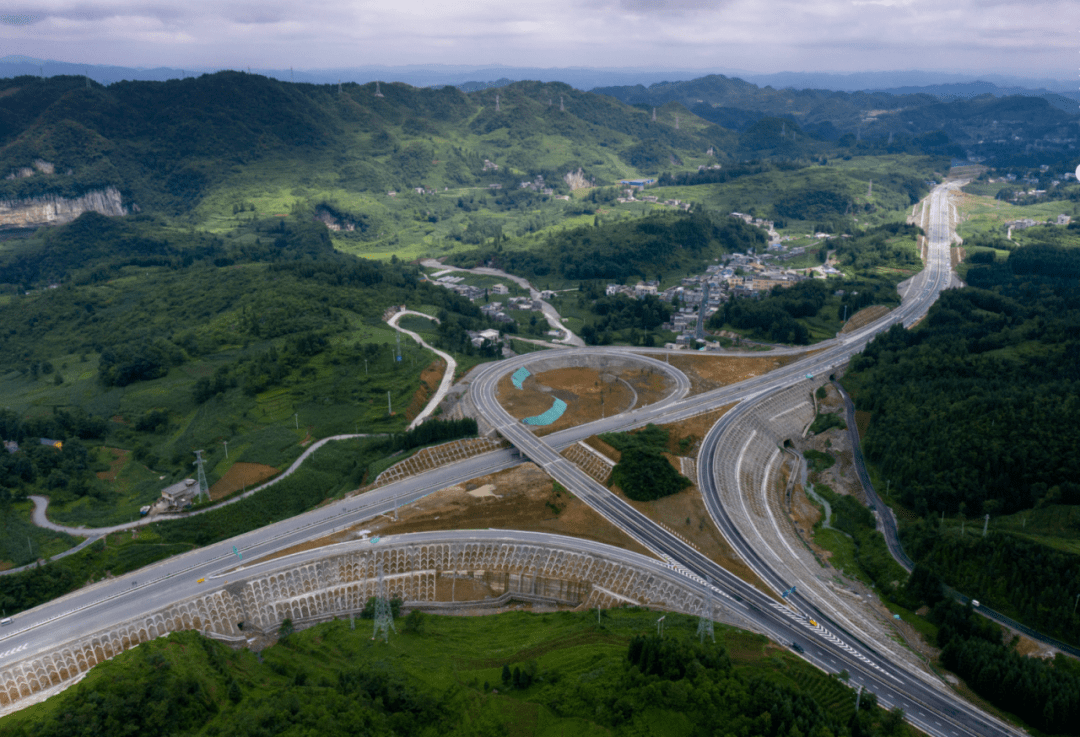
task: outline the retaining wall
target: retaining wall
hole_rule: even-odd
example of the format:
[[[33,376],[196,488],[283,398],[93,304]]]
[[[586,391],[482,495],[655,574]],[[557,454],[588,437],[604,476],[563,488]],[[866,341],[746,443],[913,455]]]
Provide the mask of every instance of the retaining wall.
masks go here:
[[[435,602],[439,576],[480,578],[495,595],[515,594],[584,607],[606,607],[630,604],[699,615],[704,605],[704,592],[698,584],[650,558],[595,544],[584,550],[571,538],[552,536],[543,543],[508,541],[504,530],[499,539],[458,542],[404,535],[376,544],[358,541],[327,547],[324,556],[312,559],[310,552],[253,567],[245,579],[243,570],[229,572],[230,582],[221,588],[170,605],[162,609],[56,645],[0,669],[0,709],[7,711],[42,691],[70,685],[95,664],[146,641],[177,631],[194,629],[221,640],[239,643],[251,634],[274,632],[286,617],[301,625],[361,611],[377,590],[377,570],[381,569],[388,594],[410,603]],[[713,618],[746,628],[754,628],[713,597]]]

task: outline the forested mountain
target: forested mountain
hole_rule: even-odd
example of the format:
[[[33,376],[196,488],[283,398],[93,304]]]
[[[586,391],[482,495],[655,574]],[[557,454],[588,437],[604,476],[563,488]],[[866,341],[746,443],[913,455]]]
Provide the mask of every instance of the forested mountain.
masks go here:
[[[741,132],[766,118],[785,118],[813,138],[835,141],[845,134],[868,141],[881,139],[886,145],[912,151],[934,145],[927,135],[943,133],[963,151],[1005,162],[1020,153],[1039,163],[1075,158],[1075,152],[1067,146],[1074,137],[1077,118],[1076,106],[1061,98],[1014,95],[1000,98],[988,92],[972,98],[947,100],[935,95],[919,92],[895,94],[885,91],[836,92],[831,90],[760,87],[740,79],[712,75],[693,80],[644,86],[598,88],[594,91],[643,108],[678,102],[702,118]]]
[[[238,71],[165,82],[120,82],[104,88],[78,77],[0,79],[0,174],[29,169],[36,160],[52,164],[51,170],[0,180],[0,197],[11,199],[53,194],[68,196],[109,185],[120,188],[126,202],[175,214],[198,202],[215,183],[258,161],[294,161],[335,171],[340,184],[360,191],[489,184],[517,188],[520,181],[544,174],[549,186],[561,187],[563,174],[582,168],[585,180],[596,177],[606,180],[652,170],[653,160],[670,167],[672,162],[697,157],[704,161],[706,149],[731,150],[733,134],[685,113],[678,127],[673,118],[653,122],[649,115],[607,97],[578,91],[561,83],[521,82],[467,94],[455,88],[421,89],[402,84],[332,86],[288,83]]]

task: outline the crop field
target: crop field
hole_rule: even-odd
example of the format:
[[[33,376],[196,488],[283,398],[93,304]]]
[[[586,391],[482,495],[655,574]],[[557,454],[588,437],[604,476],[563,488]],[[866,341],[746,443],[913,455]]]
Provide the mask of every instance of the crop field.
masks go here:
[[[974,235],[992,235],[1004,238],[1006,231],[1006,222],[1014,220],[1031,219],[1044,221],[1056,217],[1060,214],[1068,214],[1075,218],[1080,216],[1080,207],[1068,200],[1049,201],[1032,205],[1020,206],[988,196],[965,193],[958,198],[958,210],[962,219],[957,229],[960,236],[964,238]],[[1018,235],[1014,231],[1014,239],[1018,239]]]

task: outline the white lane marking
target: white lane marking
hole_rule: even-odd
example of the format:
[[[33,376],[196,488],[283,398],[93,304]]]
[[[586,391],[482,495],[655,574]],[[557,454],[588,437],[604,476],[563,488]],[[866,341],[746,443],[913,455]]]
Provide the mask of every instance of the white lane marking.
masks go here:
[[[10,655],[20,652],[28,647],[28,643],[24,643],[24,644],[16,648],[11,649],[0,654],[0,659],[4,658]]]

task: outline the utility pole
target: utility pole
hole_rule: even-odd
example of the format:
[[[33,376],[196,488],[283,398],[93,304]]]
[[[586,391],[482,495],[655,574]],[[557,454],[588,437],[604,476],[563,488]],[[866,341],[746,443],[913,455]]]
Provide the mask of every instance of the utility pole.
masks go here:
[[[225,454],[226,459],[228,459],[228,449],[227,451],[228,441],[226,440],[223,441],[224,446]]]
[[[294,421],[296,429],[298,430],[298,412],[294,413]]]
[[[1074,611],[1073,613],[1075,614],[1077,610],[1077,604],[1080,603],[1080,595],[1079,593],[1074,601]]]
[[[988,523],[990,516],[989,514],[985,514],[984,522],[983,537],[985,537],[987,533]]]
[[[387,394],[388,400],[388,413],[391,417],[393,415],[392,408],[391,398],[391,394],[389,390],[388,390]]]
[[[657,621],[658,632],[658,636],[662,639],[663,633],[663,625],[665,618],[666,620],[666,615],[660,617]]]
[[[861,694],[864,687],[860,684],[857,696],[856,706],[855,710],[857,714],[861,700]]]

